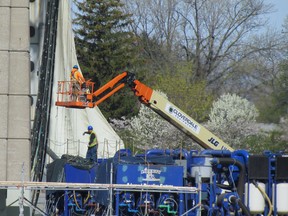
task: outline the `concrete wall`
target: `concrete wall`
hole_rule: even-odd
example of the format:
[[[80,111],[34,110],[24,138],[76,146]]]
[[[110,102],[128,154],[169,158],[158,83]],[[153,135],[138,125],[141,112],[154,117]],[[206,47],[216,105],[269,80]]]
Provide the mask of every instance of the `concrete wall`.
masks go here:
[[[30,59],[29,48],[30,44],[29,11],[29,0],[1,0],[0,3],[0,63],[0,75],[1,79],[0,92],[0,105],[1,109],[0,116],[0,181],[21,181],[23,176],[25,180],[30,180],[30,154],[31,150],[30,145]],[[24,172],[22,176],[22,166],[24,163]]]

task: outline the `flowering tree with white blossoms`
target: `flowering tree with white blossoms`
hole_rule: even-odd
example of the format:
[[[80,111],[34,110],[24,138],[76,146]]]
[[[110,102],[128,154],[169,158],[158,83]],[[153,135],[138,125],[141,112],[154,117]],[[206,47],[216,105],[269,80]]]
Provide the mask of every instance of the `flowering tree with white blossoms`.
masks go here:
[[[137,148],[141,149],[160,148],[172,148],[176,146],[177,142],[175,139],[177,132],[173,126],[169,124],[166,120],[162,119],[159,115],[144,105],[141,105],[140,109],[139,114],[131,119],[128,129],[132,134],[136,135],[134,141],[136,142]]]
[[[175,127],[156,113],[153,110],[142,104],[141,105],[138,115],[131,118],[132,119],[115,120],[111,120],[113,126],[117,132],[126,131],[125,135],[130,137],[130,143],[132,139],[134,147],[138,149],[145,150],[153,148],[168,149],[172,149],[185,147],[184,143],[191,142],[190,138],[189,138]],[[128,140],[127,137],[124,142]],[[162,95],[164,94],[160,92]]]
[[[240,146],[248,136],[253,134],[253,130],[251,130],[252,123],[256,122],[256,119],[258,115],[258,111],[255,106],[246,99],[240,97],[234,94],[223,94],[217,101],[213,102],[211,113],[209,115],[210,119],[207,124],[207,128],[218,136],[225,142],[232,147],[236,148]]]

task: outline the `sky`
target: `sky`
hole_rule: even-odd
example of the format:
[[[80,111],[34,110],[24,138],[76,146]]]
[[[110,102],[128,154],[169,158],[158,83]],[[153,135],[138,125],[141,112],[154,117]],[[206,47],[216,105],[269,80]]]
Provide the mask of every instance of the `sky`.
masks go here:
[[[270,3],[274,5],[274,9],[277,11],[270,15],[270,23],[271,25],[281,29],[284,19],[284,18],[288,16],[288,0],[266,0],[268,4],[269,3]]]
[[[265,2],[269,4],[273,4],[275,12],[269,15],[270,25],[276,27],[280,29],[282,29],[282,25],[284,20],[284,18],[288,16],[288,0],[264,0]],[[73,6],[75,6],[72,0],[70,0],[71,2],[70,4]],[[75,10],[75,7],[73,7],[73,10]]]

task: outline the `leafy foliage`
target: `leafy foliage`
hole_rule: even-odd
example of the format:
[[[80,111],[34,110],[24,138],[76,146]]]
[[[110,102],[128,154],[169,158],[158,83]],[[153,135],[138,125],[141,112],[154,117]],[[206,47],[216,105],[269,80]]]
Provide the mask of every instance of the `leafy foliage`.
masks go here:
[[[121,9],[124,5],[117,0],[87,0],[82,2],[76,2],[76,5],[79,12],[76,13],[76,17],[74,21],[75,41],[77,49],[77,56],[84,75],[86,79],[92,79],[92,81],[96,82],[96,88],[110,80],[124,70],[131,64],[133,63],[135,54],[134,45],[135,39],[132,33],[127,30],[127,26],[132,22],[130,14],[124,14]],[[121,94],[115,95],[114,94],[113,99],[109,99],[104,103],[99,106],[106,117],[120,117],[123,115],[129,115],[137,113],[137,109],[135,109],[136,98],[127,96],[129,90],[123,90]]]
[[[199,81],[196,83],[191,83],[191,71],[189,74],[189,69],[191,66],[191,64],[181,64],[179,63],[176,69],[169,74],[164,76],[157,76],[157,83],[155,84],[155,88],[160,89],[165,92],[166,92],[168,96],[170,101],[174,103],[186,113],[191,116],[197,121],[202,122],[208,119],[208,110],[211,108],[213,100],[213,95],[206,90],[206,81]]]
[[[288,143],[288,137],[287,133],[288,129],[288,118],[281,117],[279,124],[265,124],[269,126],[270,126],[270,130],[264,130],[263,128],[254,135],[247,137],[247,138],[244,143],[241,144],[241,148],[245,148],[247,149],[252,153],[258,153],[266,151],[277,152],[287,152],[288,150],[287,141]]]
[[[280,66],[281,73],[280,73],[278,78],[274,79],[274,87],[272,93],[269,94],[271,95],[266,95],[261,98],[262,99],[259,103],[259,107],[260,113],[259,120],[263,122],[266,122],[279,123],[281,117],[286,116],[288,115],[288,96],[287,98],[288,92],[288,61],[284,61]]]
[[[217,101],[213,102],[213,106],[210,115],[209,114],[210,119],[208,122],[207,127],[221,138],[231,146],[235,148],[239,147],[241,143],[245,140],[247,136],[252,135],[250,124],[255,122],[258,115],[258,111],[254,105],[249,102],[249,101],[234,94],[225,94],[220,97]]]
[[[259,154],[260,153],[266,151],[277,152],[281,151],[285,152],[288,150],[287,145],[287,140],[283,140],[282,135],[283,137],[284,132],[283,132],[275,130],[268,133],[269,134],[262,133],[249,136],[240,146],[240,148],[246,149],[251,153]]]

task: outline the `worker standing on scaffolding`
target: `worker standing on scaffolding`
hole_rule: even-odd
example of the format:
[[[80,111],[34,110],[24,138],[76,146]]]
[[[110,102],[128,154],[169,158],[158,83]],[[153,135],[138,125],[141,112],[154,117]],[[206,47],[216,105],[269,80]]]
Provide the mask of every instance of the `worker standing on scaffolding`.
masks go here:
[[[88,126],[88,131],[84,132],[83,135],[88,134],[90,135],[88,146],[87,152],[86,155],[86,159],[88,159],[93,162],[96,163],[97,163],[97,154],[98,142],[96,134],[93,130],[93,128],[92,126]]]
[[[82,93],[81,89],[86,87],[83,85],[85,84],[85,80],[82,74],[79,70],[78,65],[74,65],[72,71],[71,69],[70,79],[72,86],[72,100],[74,101],[78,101],[79,98],[77,97]]]

